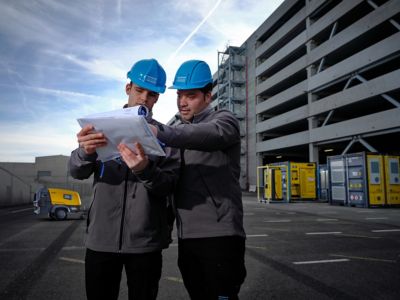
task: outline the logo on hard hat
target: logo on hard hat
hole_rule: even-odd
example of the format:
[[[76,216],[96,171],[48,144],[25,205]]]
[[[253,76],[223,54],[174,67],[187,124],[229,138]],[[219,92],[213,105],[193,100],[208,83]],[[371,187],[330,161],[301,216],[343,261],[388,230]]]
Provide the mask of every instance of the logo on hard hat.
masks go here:
[[[177,76],[175,81],[177,82],[184,83],[186,82],[187,76]]]
[[[151,84],[157,84],[157,79],[158,78],[154,77],[140,73],[138,79],[143,82],[147,82]]]

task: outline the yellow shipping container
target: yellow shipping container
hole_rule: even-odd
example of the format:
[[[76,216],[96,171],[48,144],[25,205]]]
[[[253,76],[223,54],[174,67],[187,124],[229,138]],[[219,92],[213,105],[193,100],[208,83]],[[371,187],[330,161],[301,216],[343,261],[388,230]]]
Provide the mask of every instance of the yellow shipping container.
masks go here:
[[[375,206],[376,205],[385,205],[385,188],[383,164],[383,156],[381,155],[367,154],[367,169],[368,177],[367,181],[368,187],[368,193],[369,205]]]
[[[387,205],[400,205],[400,182],[399,178],[400,170],[399,164],[400,158],[399,156],[393,156],[385,155],[384,158],[385,180],[386,194],[386,201]]]
[[[276,168],[271,168],[267,167],[264,171],[264,177],[265,189],[264,196],[266,200],[283,200],[282,189],[282,172],[280,169]]]

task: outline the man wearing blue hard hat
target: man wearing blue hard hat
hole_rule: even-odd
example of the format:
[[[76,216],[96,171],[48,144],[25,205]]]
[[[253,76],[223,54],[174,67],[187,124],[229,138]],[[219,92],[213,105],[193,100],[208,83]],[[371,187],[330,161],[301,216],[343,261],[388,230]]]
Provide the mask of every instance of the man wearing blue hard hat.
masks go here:
[[[72,152],[69,164],[70,173],[74,178],[85,179],[94,174],[94,196],[87,214],[85,270],[86,293],[88,299],[118,299],[121,278],[123,267],[126,273],[129,299],[141,300],[156,299],[162,266],[162,249],[167,248],[170,242],[170,230],[168,220],[168,202],[177,181],[179,165],[179,157],[173,154],[172,149],[165,148],[166,157],[155,157],[146,155],[141,145],[137,143],[134,150],[121,143],[118,147],[121,158],[104,162],[97,160],[96,149],[105,145],[107,140],[103,133],[94,131],[93,126],[87,125],[77,134],[79,147]],[[147,121],[151,124],[159,124],[151,118],[151,111],[160,94],[165,91],[166,73],[155,59],[145,59],[135,63],[126,76],[131,80],[126,85],[125,90],[128,97],[128,106],[145,105],[150,112]]]
[[[172,88],[177,90],[177,103],[182,123],[174,127],[161,125],[152,128],[161,142],[169,146],[181,149],[181,165],[180,178],[175,195],[176,218],[178,235],[178,263],[186,289],[192,299],[238,299],[238,293],[246,275],[244,259],[245,249],[245,232],[243,226],[243,210],[239,180],[240,172],[240,133],[238,121],[229,110],[214,110],[211,106],[212,75],[209,66],[204,61],[191,60],[183,63],[176,72]]]

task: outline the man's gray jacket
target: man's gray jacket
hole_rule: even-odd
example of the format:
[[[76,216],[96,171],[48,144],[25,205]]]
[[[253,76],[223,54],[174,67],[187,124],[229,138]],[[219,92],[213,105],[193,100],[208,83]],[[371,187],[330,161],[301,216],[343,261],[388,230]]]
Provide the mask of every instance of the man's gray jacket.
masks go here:
[[[150,162],[146,169],[139,173],[133,173],[122,160],[113,160],[103,163],[97,160],[97,154],[87,155],[81,147],[72,152],[69,162],[69,166],[72,177],[79,179],[85,179],[94,174],[94,196],[88,212],[88,222],[86,241],[86,247],[94,251],[129,253],[142,253],[158,251],[169,246],[170,240],[170,224],[168,224],[167,198],[171,196],[176,183],[179,166],[179,156],[171,154],[171,148],[165,148],[166,157],[149,157]]]
[[[243,225],[243,210],[239,180],[240,172],[240,131],[238,122],[231,112],[224,110],[214,111],[210,106],[194,117],[191,124],[180,124],[173,127],[158,124],[158,131],[157,138],[170,147],[181,148],[182,161],[180,178],[175,195],[176,217],[179,238],[197,238],[227,236],[238,236],[245,237]]]

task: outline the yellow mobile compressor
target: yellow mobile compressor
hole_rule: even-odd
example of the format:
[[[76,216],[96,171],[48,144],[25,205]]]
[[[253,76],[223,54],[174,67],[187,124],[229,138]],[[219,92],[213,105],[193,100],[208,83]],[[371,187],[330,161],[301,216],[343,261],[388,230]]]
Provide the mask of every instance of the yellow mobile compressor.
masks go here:
[[[46,215],[52,219],[61,220],[65,220],[69,214],[78,213],[80,212],[81,205],[81,201],[79,193],[75,191],[64,189],[52,188],[48,188],[44,187],[37,190],[35,194],[33,202],[34,208],[34,213],[38,215]]]

